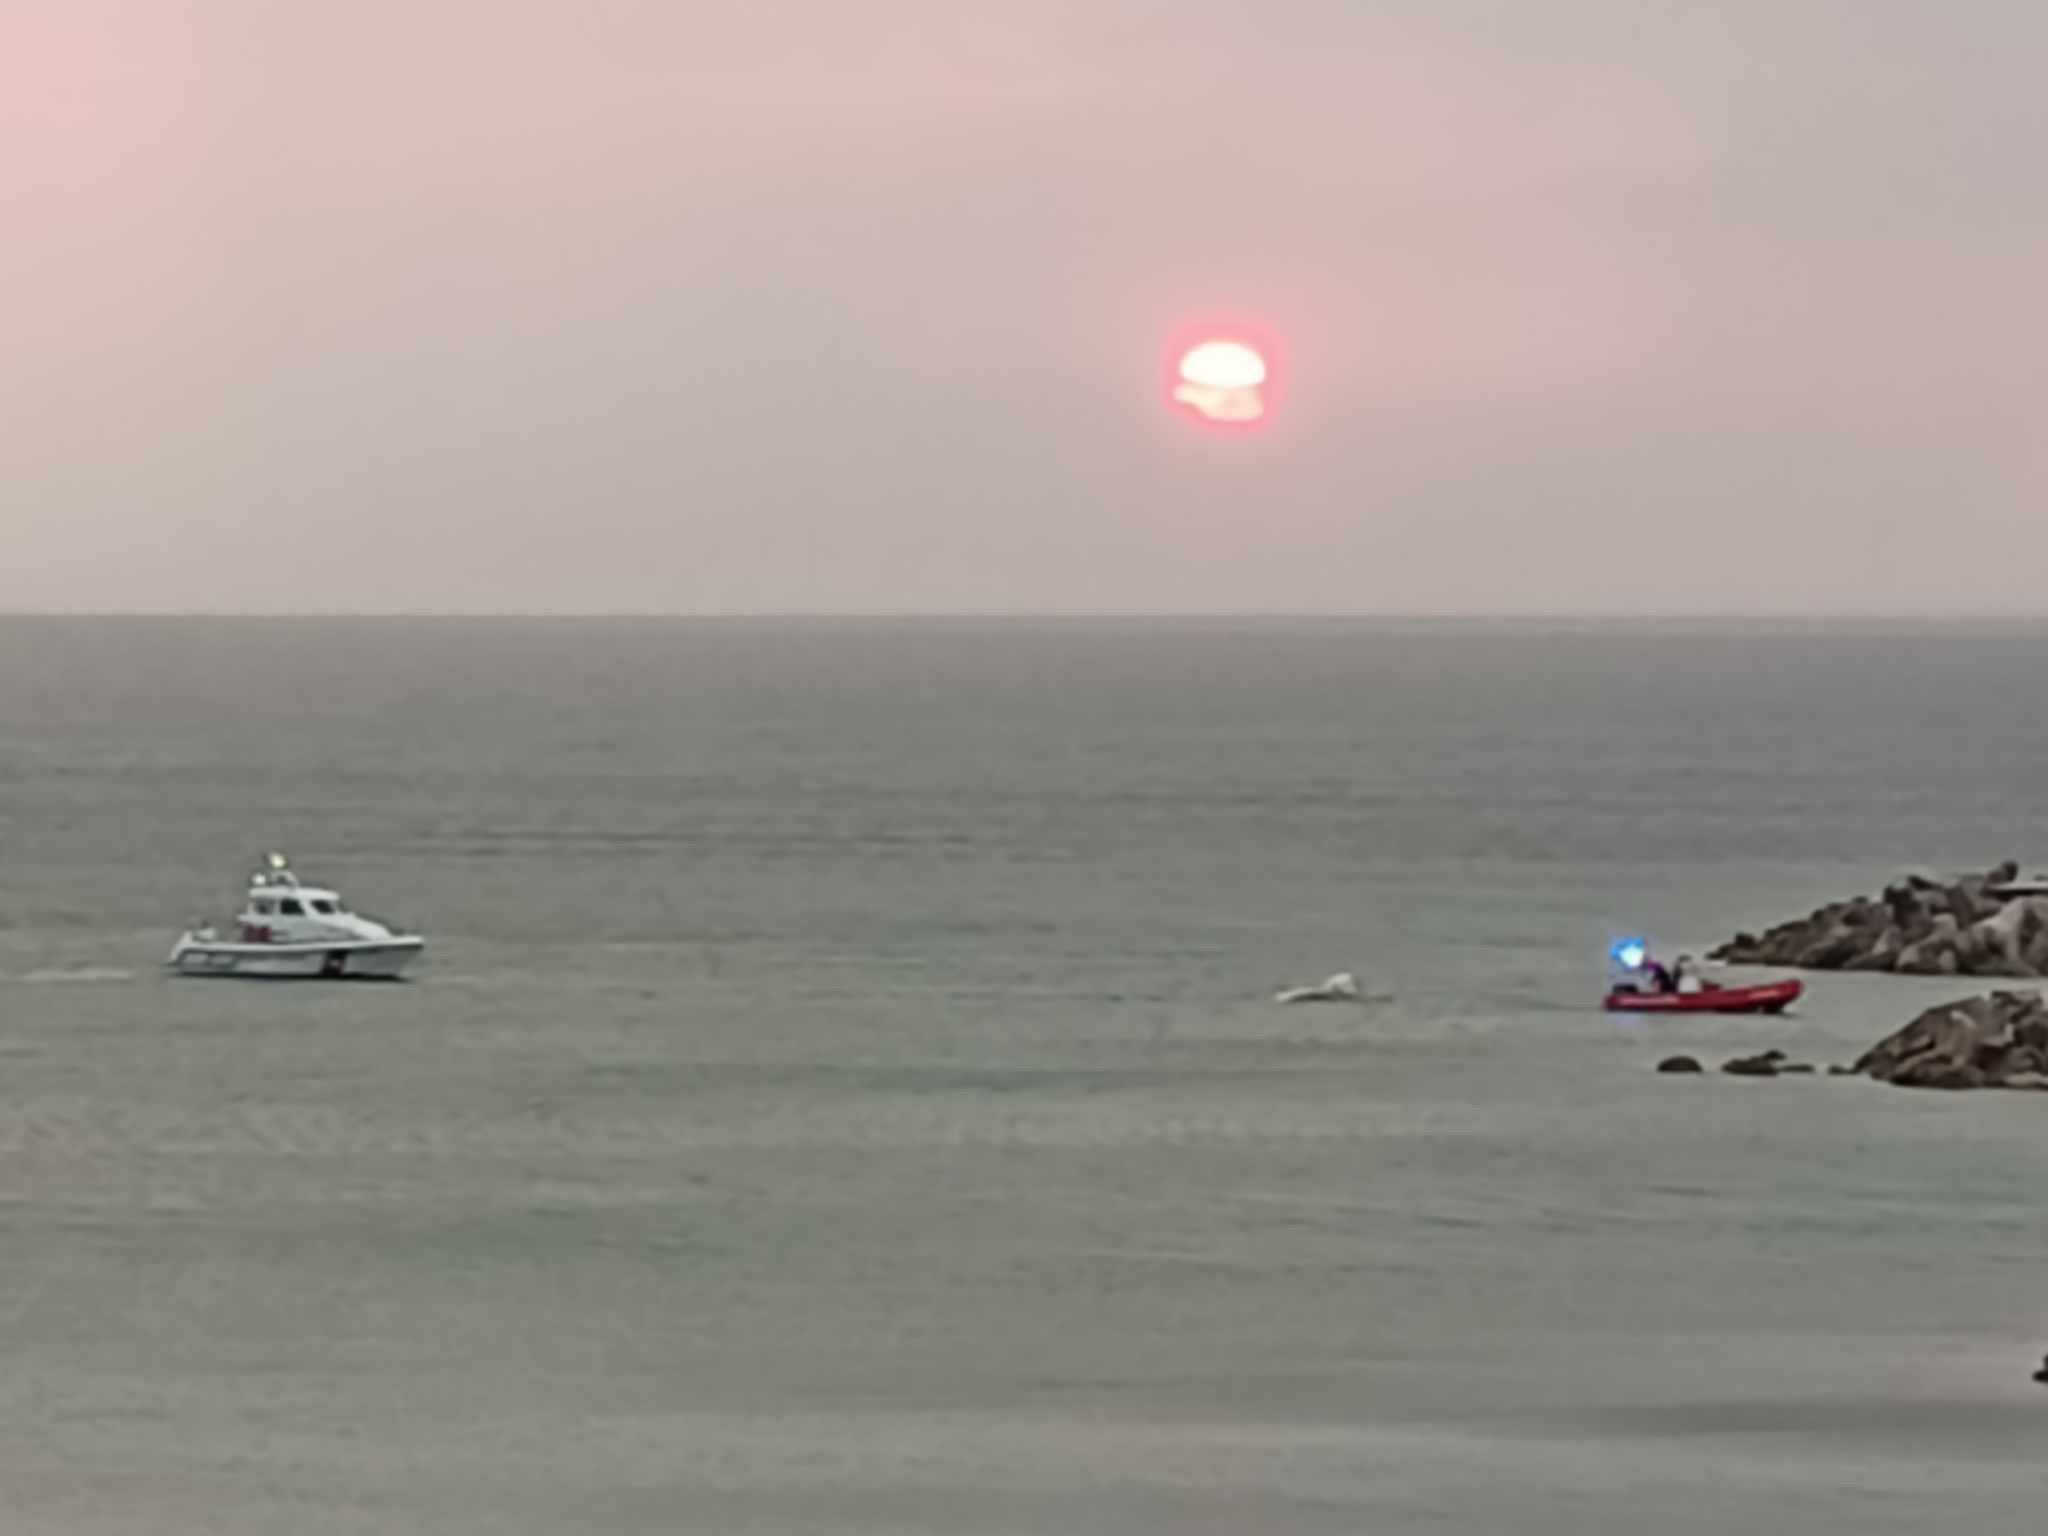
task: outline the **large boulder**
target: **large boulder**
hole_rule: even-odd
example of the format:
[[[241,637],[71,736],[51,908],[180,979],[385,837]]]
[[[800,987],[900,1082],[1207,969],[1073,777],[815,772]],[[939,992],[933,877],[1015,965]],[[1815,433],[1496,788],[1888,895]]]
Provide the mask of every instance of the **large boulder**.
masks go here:
[[[1882,972],[1895,970],[1899,955],[1905,946],[1904,936],[1898,930],[1887,928],[1879,933],[1872,944],[1844,968],[1848,970]]]
[[[2048,976],[2048,922],[2044,924],[2025,940],[2023,959],[2028,968],[2030,974]]]
[[[1845,922],[1838,921],[1818,938],[1800,948],[1795,958],[1789,962],[1801,968],[1831,970],[1845,969],[1869,949],[1870,940]]]
[[[1953,975],[1959,971],[1961,954],[1959,925],[1951,914],[1944,912],[1936,916],[1928,932],[1902,949],[1892,967],[1901,974],[1924,975]]]
[[[1990,916],[1998,910],[1998,903],[1986,894],[1986,882],[1982,878],[1961,880],[1944,894],[1945,907],[1962,928],[1967,929]]]
[[[2048,1088],[2048,1008],[2039,992],[2001,992],[1931,1008],[1865,1053],[1851,1070],[1899,1086],[1956,1089],[1988,1087]]]
[[[2028,901],[2014,899],[1966,929],[1961,936],[1959,951],[1969,956],[1971,974],[2025,976],[2035,974],[2025,959],[2023,936],[2030,918],[2037,920]]]
[[[1929,916],[1927,906],[1920,892],[1909,883],[1901,882],[1886,888],[1883,899],[1889,911],[1892,927],[1902,931],[1924,924]]]

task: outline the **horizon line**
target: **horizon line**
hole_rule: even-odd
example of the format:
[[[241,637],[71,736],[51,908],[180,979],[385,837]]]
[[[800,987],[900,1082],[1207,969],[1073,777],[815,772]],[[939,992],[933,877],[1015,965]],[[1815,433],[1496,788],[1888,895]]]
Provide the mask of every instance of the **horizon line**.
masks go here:
[[[277,609],[122,609],[0,608],[0,620],[243,620],[266,621],[311,620],[467,622],[795,623],[1125,623],[1249,622],[1262,623],[1443,623],[1706,624],[1729,623],[1997,625],[2048,624],[2048,610],[2031,612],[1708,610],[1667,613],[1590,610],[1388,610],[1366,611],[1239,609],[1136,610],[826,610],[736,610],[701,612],[649,610]]]

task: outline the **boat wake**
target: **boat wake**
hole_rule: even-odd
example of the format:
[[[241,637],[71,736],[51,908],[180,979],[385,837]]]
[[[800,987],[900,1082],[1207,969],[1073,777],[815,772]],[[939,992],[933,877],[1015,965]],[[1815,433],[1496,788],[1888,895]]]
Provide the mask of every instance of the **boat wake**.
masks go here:
[[[74,969],[39,969],[11,976],[0,972],[0,981],[28,985],[54,985],[122,982],[134,980],[136,973],[131,970],[103,967],[85,967]]]

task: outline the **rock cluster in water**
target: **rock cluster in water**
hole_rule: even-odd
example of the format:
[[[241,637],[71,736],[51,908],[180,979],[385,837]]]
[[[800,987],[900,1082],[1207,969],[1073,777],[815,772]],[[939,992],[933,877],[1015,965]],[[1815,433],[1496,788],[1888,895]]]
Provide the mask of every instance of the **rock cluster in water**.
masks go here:
[[[1991,995],[1933,1007],[1862,1055],[1851,1070],[1899,1086],[1951,1089],[1989,1088],[2048,1089],[2048,1006],[2039,992],[1996,992]]]
[[[1710,954],[1717,961],[1824,970],[1891,972],[1902,974],[2022,977],[2048,977],[2048,896],[2003,894],[2000,889],[2018,878],[2018,865],[2009,862],[1990,872],[1947,881],[1916,873],[1892,884],[1878,898],[1860,897],[1823,906],[1806,917],[1782,924],[1759,936],[1743,933]]]
[[[1751,1057],[1735,1058],[1724,1063],[1721,1069],[1724,1074],[1742,1076],[1767,1077],[1786,1075],[1811,1074],[1817,1069],[1811,1064],[1790,1061],[1782,1051],[1772,1049]]]
[[[1773,1077],[1785,1075],[1811,1075],[1817,1070],[1812,1064],[1790,1061],[1784,1052],[1773,1049],[1753,1056],[1732,1058],[1724,1063],[1720,1069],[1724,1074],[1749,1077]],[[1659,1062],[1656,1069],[1659,1073],[1681,1075],[1701,1074],[1704,1069],[1698,1058],[1681,1054]]]
[[[2048,1001],[2037,991],[2001,991],[1932,1007],[1864,1053],[1852,1066],[1829,1066],[1827,1075],[1860,1075],[1898,1086],[1956,1090],[1978,1088],[2048,1090]],[[1789,1060],[1784,1052],[1774,1049],[1724,1062],[1720,1072],[1733,1076],[1762,1077],[1815,1073],[1815,1066]],[[1697,1057],[1674,1056],[1657,1063],[1659,1073],[1696,1074],[1704,1070]]]

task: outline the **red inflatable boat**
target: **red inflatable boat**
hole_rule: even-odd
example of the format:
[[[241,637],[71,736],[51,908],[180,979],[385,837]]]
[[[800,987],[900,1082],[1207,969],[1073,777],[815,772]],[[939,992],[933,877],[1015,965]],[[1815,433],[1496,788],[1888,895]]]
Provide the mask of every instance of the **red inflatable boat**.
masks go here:
[[[1796,979],[1749,987],[1711,987],[1688,993],[1611,992],[1604,1001],[1608,1011],[1671,1013],[1778,1014],[1803,994],[1804,984]]]

